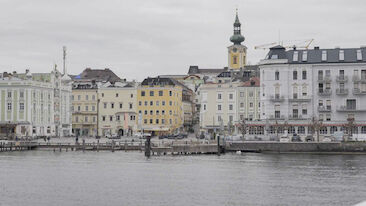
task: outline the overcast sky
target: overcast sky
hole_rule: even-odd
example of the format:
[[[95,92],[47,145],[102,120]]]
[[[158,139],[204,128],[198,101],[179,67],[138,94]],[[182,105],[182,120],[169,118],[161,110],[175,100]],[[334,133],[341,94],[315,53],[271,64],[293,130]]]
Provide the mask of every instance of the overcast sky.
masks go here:
[[[227,46],[231,45],[229,39],[232,34],[236,6],[238,7],[240,20],[242,24],[242,33],[245,37],[244,45],[248,46],[248,62],[255,64],[266,55],[266,50],[254,50],[254,46],[275,42],[279,40],[290,42],[314,38],[313,46],[333,48],[337,46],[344,47],[359,47],[366,44],[366,0],[331,0],[327,1],[311,0],[279,0],[275,1],[255,0],[187,0],[182,1],[168,0],[125,1],[119,0],[0,0],[0,71],[13,71],[24,72],[27,67],[33,72],[49,72],[55,63],[61,71],[62,59],[62,45],[67,46],[67,66],[69,74],[77,74],[87,67],[95,69],[110,68],[122,78],[141,80],[146,77],[161,74],[186,74],[190,65],[197,65],[202,68],[221,68],[227,65]]]

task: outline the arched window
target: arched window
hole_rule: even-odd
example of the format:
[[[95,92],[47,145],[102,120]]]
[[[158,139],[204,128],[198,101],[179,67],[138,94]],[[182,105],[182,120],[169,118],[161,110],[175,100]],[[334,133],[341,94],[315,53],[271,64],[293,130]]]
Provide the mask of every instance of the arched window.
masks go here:
[[[366,126],[362,126],[361,129],[361,134],[366,134]]]
[[[290,126],[288,129],[288,133],[291,134],[292,134],[296,133],[295,128],[296,127]]]
[[[319,132],[321,133],[319,134],[327,134],[327,127],[321,127]]]
[[[303,126],[299,126],[298,129],[298,134],[305,134],[305,127]]]
[[[334,134],[334,132],[337,132],[337,127],[336,126],[332,126],[331,128],[330,126],[330,134]]]

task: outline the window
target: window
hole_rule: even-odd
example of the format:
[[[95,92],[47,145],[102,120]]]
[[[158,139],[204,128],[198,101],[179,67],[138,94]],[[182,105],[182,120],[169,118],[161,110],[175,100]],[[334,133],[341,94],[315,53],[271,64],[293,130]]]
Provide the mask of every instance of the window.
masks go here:
[[[111,114],[109,119],[111,120],[109,121],[113,121],[113,116]]]
[[[139,106],[143,105],[142,104],[141,100],[140,102],[139,100]]]
[[[331,121],[331,114],[326,114],[326,121]]]
[[[360,49],[358,49],[357,52],[357,59],[358,61],[362,60],[362,54]]]
[[[129,109],[133,109],[133,103],[129,103]]]
[[[150,96],[154,96],[154,91],[150,91],[149,94],[150,92]]]
[[[94,115],[93,120],[93,122],[96,122],[96,117]]]
[[[302,111],[302,115],[307,115],[307,108],[303,108]]]
[[[116,118],[117,121],[120,121],[120,115],[117,115]]]
[[[150,101],[150,106],[153,106],[153,101]]]
[[[161,123],[164,124],[165,124],[165,119],[161,119]]]
[[[119,109],[120,107],[122,110],[123,104],[121,102],[119,105]]]
[[[339,50],[339,59],[340,61],[344,61],[344,50]]]
[[[249,97],[253,97],[254,94],[253,91],[250,91],[249,93]]]
[[[159,106],[159,101],[156,101],[156,106]]]
[[[250,108],[254,107],[253,106],[253,103],[251,101],[250,103]]]
[[[78,109],[78,111],[81,111],[81,106],[79,104]]]
[[[280,118],[280,105],[275,105],[275,118]]]
[[[78,116],[75,117],[75,122],[78,122],[79,118],[78,120]]]
[[[24,103],[21,102],[19,105],[19,110],[22,111],[24,110]]]
[[[102,121],[106,121],[106,116],[102,116]]]
[[[275,73],[275,80],[279,80],[279,72],[277,70]]]
[[[229,115],[229,121],[232,122],[233,120],[233,116],[231,115]]]
[[[92,100],[95,100],[95,95],[92,95]]]
[[[293,57],[293,61],[298,61],[298,51],[294,51]]]
[[[78,100],[82,99],[81,98],[81,95],[78,95]]]
[[[147,124],[147,119],[144,119],[144,124]]]
[[[146,102],[145,100],[144,105],[147,106],[148,104],[147,100]]]
[[[74,95],[71,95],[71,100],[74,100]]]
[[[293,71],[293,80],[297,80],[297,71]]]
[[[221,115],[218,115],[217,118],[218,122],[221,122],[222,120],[222,119]]]
[[[302,60],[303,61],[307,61],[307,51],[303,51]]]
[[[22,91],[20,91],[20,98],[24,98],[24,92]]]
[[[88,122],[88,116],[85,116],[85,120],[84,118],[85,122]]]
[[[107,103],[104,103],[104,108],[107,108]]]
[[[95,111],[95,106],[93,104],[92,109],[92,111]]]
[[[320,130],[320,134],[327,134],[327,127],[321,127]]]
[[[356,109],[356,100],[354,99],[347,99],[346,102],[346,108],[349,109],[353,110]]]
[[[85,106],[85,111],[88,111],[88,106]]]
[[[172,106],[172,101],[169,101],[169,105]]]
[[[217,105],[218,110],[221,111],[221,107],[223,107],[221,105]]]
[[[302,96],[305,97],[307,96],[307,87],[308,86],[304,85],[302,87]]]
[[[117,97],[120,95],[117,93],[114,95]]]
[[[244,103],[242,101],[240,104],[241,109],[242,108],[244,107]]]
[[[169,96],[172,96],[172,91],[169,91]]]
[[[231,104],[230,103],[229,108],[230,111],[233,110],[233,105]]]
[[[165,110],[162,110],[162,115],[165,115]]]
[[[133,94],[130,94],[130,97],[133,98]]]
[[[89,99],[88,96],[87,94],[85,99],[88,100]]]
[[[141,91],[141,96],[145,96],[145,91]]]
[[[169,119],[169,124],[172,124],[172,119]]]
[[[159,91],[159,96],[163,96],[163,91]]]
[[[322,53],[322,61],[326,61],[327,59],[327,51],[323,50]]]
[[[244,97],[244,92],[240,92],[240,97]]]
[[[299,126],[298,129],[298,134],[305,134],[305,127],[303,126]]]
[[[8,93],[7,97],[10,98],[12,97],[12,92],[11,91],[9,92]]]
[[[237,56],[233,56],[233,64],[237,64]]]
[[[218,99],[222,99],[222,94],[220,93],[218,93],[218,97],[217,95]]]
[[[104,93],[102,93],[102,97],[104,97]]]
[[[229,99],[233,99],[233,94],[229,94]]]
[[[278,55],[277,54],[273,54],[271,57],[271,59],[278,59]]]
[[[150,115],[153,115],[153,110],[150,110]]]
[[[165,101],[162,101],[162,105],[165,106]]]
[[[111,103],[111,107],[113,110],[114,106],[114,103]]]
[[[153,119],[150,119],[150,124],[153,124]]]
[[[145,115],[148,115],[146,114],[148,113],[146,109],[144,112]]]
[[[159,115],[159,110],[156,110],[156,115]]]
[[[172,110],[171,111],[170,109],[169,114],[172,115]]]
[[[159,124],[159,119],[156,119],[156,124]]]

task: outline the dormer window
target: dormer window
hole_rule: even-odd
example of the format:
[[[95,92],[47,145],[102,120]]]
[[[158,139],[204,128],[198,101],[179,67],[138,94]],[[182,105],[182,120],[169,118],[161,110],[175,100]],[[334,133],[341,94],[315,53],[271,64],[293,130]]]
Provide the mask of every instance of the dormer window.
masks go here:
[[[271,57],[271,59],[278,59],[278,55],[277,54],[273,54]]]
[[[322,51],[322,61],[326,61],[327,59],[327,51]]]
[[[293,57],[293,61],[298,61],[298,51],[294,51]]]
[[[307,51],[303,51],[302,57],[302,61],[307,61]]]
[[[340,61],[344,61],[344,50],[339,50],[339,59]]]
[[[358,49],[357,52],[357,60],[360,61],[362,60],[362,56],[361,49]]]

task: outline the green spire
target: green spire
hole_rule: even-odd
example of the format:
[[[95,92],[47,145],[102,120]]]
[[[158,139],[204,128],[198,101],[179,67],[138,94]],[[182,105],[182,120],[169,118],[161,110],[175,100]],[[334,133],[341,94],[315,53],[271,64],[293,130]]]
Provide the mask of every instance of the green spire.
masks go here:
[[[234,25],[233,23],[234,29],[234,33],[232,37],[231,35],[230,41],[234,43],[235,45],[239,45],[245,40],[244,36],[241,35],[241,24],[239,20],[238,14],[238,10],[236,8],[236,15]]]

